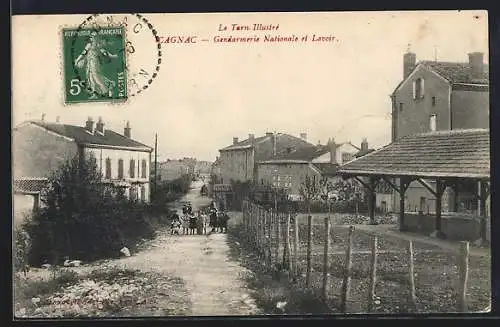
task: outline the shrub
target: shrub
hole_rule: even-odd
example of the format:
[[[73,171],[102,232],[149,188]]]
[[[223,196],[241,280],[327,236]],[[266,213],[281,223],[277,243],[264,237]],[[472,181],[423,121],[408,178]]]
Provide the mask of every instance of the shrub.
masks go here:
[[[151,237],[152,229],[146,220],[143,206],[136,202],[130,201],[101,182],[101,176],[97,168],[95,158],[91,157],[85,160],[73,159],[65,163],[51,176],[49,186],[42,196],[43,205],[39,211],[33,215],[33,219],[26,225],[26,230],[32,239],[32,246],[29,256],[30,265],[38,265],[44,262],[59,263],[66,257],[84,260],[94,260],[119,254],[119,250],[124,246],[130,247],[136,243],[137,239]]]
[[[13,266],[15,271],[19,271],[28,264],[28,258],[31,248],[32,241],[30,236],[25,229],[23,225],[21,225],[14,228],[14,247]]]

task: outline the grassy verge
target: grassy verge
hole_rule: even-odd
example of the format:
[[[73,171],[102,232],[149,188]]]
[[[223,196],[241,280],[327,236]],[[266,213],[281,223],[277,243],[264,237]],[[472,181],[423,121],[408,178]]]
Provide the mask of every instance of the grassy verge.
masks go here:
[[[19,276],[14,276],[14,284],[15,318],[50,318],[63,317],[67,318],[84,317],[116,317],[189,315],[191,305],[183,282],[180,278],[165,276],[155,272],[146,272],[113,266],[109,266],[80,274],[72,270],[66,269],[56,271],[48,276],[25,279]]]
[[[243,266],[251,272],[244,277],[247,287],[252,290],[252,296],[263,314],[285,314],[289,315],[298,314],[311,314],[328,313],[332,311],[320,297],[313,292],[308,292],[296,287],[286,274],[277,272],[271,273],[262,265],[262,260],[256,256],[251,247],[243,242],[244,237],[241,222],[241,214],[231,213],[231,224],[228,230],[228,241],[230,249],[230,257],[234,260],[240,261]],[[278,307],[280,302],[287,303],[282,309]]]

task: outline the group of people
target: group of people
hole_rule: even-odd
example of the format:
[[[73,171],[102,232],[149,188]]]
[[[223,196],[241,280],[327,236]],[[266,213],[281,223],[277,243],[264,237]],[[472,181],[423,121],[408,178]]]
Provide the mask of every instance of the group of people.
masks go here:
[[[198,210],[196,214],[194,214],[190,203],[185,204],[182,209],[182,216],[180,216],[176,213],[173,213],[171,225],[171,233],[174,234],[180,235],[181,233],[185,235],[193,235],[197,234],[200,235],[207,234],[207,224],[211,229],[211,233],[216,232],[227,232],[227,224],[229,217],[226,212],[217,210],[214,202],[212,202],[208,208],[204,210]]]

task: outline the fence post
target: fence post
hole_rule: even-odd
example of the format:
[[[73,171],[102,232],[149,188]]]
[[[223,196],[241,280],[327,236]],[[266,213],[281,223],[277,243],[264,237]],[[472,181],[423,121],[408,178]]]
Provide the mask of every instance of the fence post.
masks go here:
[[[275,213],[276,220],[275,222],[276,228],[275,226],[276,236],[276,243],[275,256],[275,260],[276,268],[279,269],[280,259],[279,261],[280,245],[281,241],[280,238],[281,234],[280,217],[277,211]]]
[[[352,260],[352,252],[353,242],[354,230],[354,226],[350,226],[348,234],[348,246],[346,252],[344,275],[342,287],[341,298],[341,312],[345,313],[347,308],[347,303],[349,299],[350,285],[351,280]]]
[[[460,248],[459,265],[458,263],[459,271],[459,288],[458,286],[459,293],[457,297],[457,308],[458,312],[467,312],[467,299],[466,295],[467,291],[468,276],[469,264],[469,242],[460,242]]]
[[[417,306],[416,305],[417,302],[416,299],[415,279],[414,274],[414,259],[413,242],[410,240],[408,244],[408,249],[409,271],[409,279],[410,303],[413,309],[415,310]]]
[[[307,246],[306,267],[306,287],[309,288],[311,287],[311,273],[312,245],[312,216],[308,214],[308,233]]]
[[[371,252],[370,275],[369,285],[368,304],[368,312],[372,312],[373,310],[373,302],[375,297],[376,283],[376,278],[377,256],[377,245],[378,241],[376,235],[372,235]]]
[[[294,272],[294,276],[297,277],[299,273],[299,255],[298,251],[299,239],[299,234],[298,219],[298,215],[295,215],[294,220],[294,246],[293,250],[294,254],[294,266],[293,268]]]
[[[267,248],[266,231],[266,218],[267,218],[266,214],[266,210],[262,210],[261,223],[260,227],[262,228],[260,230],[261,236],[262,252],[264,261],[265,263],[266,257]]]
[[[288,271],[289,276],[291,276],[292,272],[291,250],[290,237],[290,226],[291,214],[289,213],[287,214],[286,227],[286,232],[285,234],[286,242],[285,244],[287,261],[286,262],[286,267]]]
[[[329,280],[328,276],[329,268],[328,262],[330,241],[330,222],[329,217],[325,217],[324,221],[325,227],[324,251],[323,266],[323,277],[322,294],[325,301],[328,297],[328,288]]]

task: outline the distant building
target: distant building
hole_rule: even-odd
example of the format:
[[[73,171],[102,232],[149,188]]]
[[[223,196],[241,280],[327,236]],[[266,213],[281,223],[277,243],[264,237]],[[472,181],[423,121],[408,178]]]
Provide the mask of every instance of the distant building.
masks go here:
[[[405,136],[425,132],[483,128],[489,129],[489,82],[488,65],[484,63],[484,54],[479,52],[469,53],[469,62],[416,61],[415,53],[407,52],[403,58],[403,78],[392,94],[392,141],[397,140]],[[472,182],[464,182],[460,189],[459,196],[452,188],[448,188],[443,196],[443,211],[456,211],[460,209],[467,211],[477,211],[477,203],[472,193],[478,187]],[[435,198],[430,192],[417,182],[413,182],[406,193],[407,199],[405,203],[407,211],[433,211],[435,204]],[[399,196],[395,193],[394,200],[394,208],[399,208]],[[426,181],[434,187],[435,181]]]
[[[43,121],[26,121],[13,129],[13,161],[14,193],[20,195],[39,194],[44,180],[65,162],[77,156],[85,157],[91,154],[96,158],[98,168],[102,175],[102,181],[110,186],[122,188],[128,197],[146,202],[150,202],[150,165],[152,148],[132,139],[130,126],[128,122],[122,134],[106,129],[101,119],[96,123],[89,117],[84,126],[77,126]],[[37,206],[38,199],[33,199],[33,206]]]

